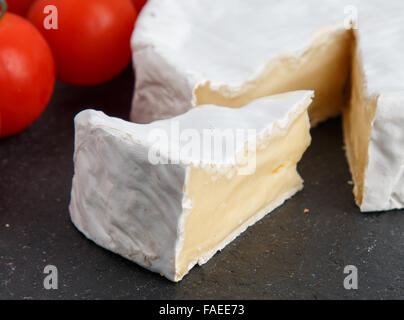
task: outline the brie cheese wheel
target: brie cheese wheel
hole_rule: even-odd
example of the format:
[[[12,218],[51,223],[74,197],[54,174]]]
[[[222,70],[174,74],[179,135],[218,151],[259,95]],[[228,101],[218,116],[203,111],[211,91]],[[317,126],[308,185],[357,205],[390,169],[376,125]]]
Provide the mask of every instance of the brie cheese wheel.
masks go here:
[[[70,208],[71,218],[76,227],[96,243],[174,281],[180,280],[196,264],[203,264],[242,232],[293,195],[302,188],[302,180],[295,167],[310,143],[310,124],[307,110],[314,92],[306,91],[297,91],[254,100],[242,108],[235,109],[208,105],[193,109],[180,116],[147,124],[137,124],[110,117],[99,111],[85,110],[75,117],[75,171],[73,181]],[[183,137],[198,137],[213,132],[217,135],[226,131],[229,136],[236,137],[238,133],[240,138],[235,140],[232,148],[228,141],[213,146],[226,147],[209,156],[212,145],[199,142],[194,144],[196,152],[185,152],[190,141]],[[244,130],[250,134],[241,135],[239,130]],[[239,154],[244,161],[236,161]],[[164,143],[163,137],[167,137],[169,143]]]
[[[227,0],[211,1],[189,0],[149,0],[139,17],[132,38],[133,60],[136,73],[136,87],[131,115],[131,121],[144,123],[177,115],[204,104],[210,104],[238,108],[257,98],[287,91],[307,89],[315,91],[316,96],[309,110],[312,126],[342,112],[347,156],[354,183],[355,200],[362,211],[374,211],[404,208],[404,150],[403,146],[404,132],[404,60],[402,56],[404,39],[403,2],[390,0],[351,0],[349,5],[338,0],[289,0],[285,1],[269,0]]]

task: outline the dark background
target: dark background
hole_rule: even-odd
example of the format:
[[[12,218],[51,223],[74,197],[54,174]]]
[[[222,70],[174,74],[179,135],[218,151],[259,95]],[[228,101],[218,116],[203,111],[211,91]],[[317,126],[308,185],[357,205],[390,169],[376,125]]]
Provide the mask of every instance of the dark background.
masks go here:
[[[70,221],[68,209],[73,168],[72,158],[74,135],[73,118],[76,113],[89,107],[103,110],[109,115],[128,119],[134,84],[133,73],[129,68],[116,79],[104,85],[87,88],[74,87],[58,83],[50,104],[40,119],[28,129],[18,135],[0,140],[0,299],[206,299],[278,299],[282,298],[305,299],[359,299],[404,298],[404,211],[371,214],[359,212],[353,201],[351,180],[343,148],[340,119],[332,120],[312,130],[313,141],[298,168],[305,181],[304,190],[245,232],[202,267],[196,267],[179,283],[173,283],[93,244],[77,231]],[[345,290],[343,286],[343,267],[353,264],[359,269],[359,290]],[[45,290],[43,286],[43,268],[49,264],[55,265],[59,272],[59,290]],[[306,207],[310,213],[303,213]]]

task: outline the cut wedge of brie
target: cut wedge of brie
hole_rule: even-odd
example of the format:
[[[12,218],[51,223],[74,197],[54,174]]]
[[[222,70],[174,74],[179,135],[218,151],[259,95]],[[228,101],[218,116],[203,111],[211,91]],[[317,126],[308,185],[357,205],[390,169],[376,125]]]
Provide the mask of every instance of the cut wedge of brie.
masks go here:
[[[316,96],[309,110],[312,126],[342,112],[347,156],[354,183],[355,200],[362,211],[374,211],[404,208],[404,61],[402,57],[404,38],[404,2],[392,0],[354,0],[344,3],[338,0],[289,0],[285,1],[269,0],[225,0],[211,1],[189,0],[149,0],[138,20],[132,39],[133,59],[136,72],[136,87],[131,116],[132,121],[144,123],[177,115],[200,105],[211,104],[229,107],[242,107],[257,98],[287,91],[305,89],[315,91]]]
[[[240,109],[226,108],[211,105],[195,108],[180,116],[147,124],[137,124],[110,117],[101,112],[86,109],[75,117],[75,166],[70,207],[71,218],[76,227],[96,243],[174,281],[180,280],[196,264],[203,264],[242,232],[293,195],[302,188],[302,180],[295,167],[310,143],[310,125],[307,109],[314,94],[310,91],[297,91],[254,100]],[[189,137],[195,138],[213,132],[231,137],[241,137],[232,143],[205,144],[198,139],[193,152],[189,152]],[[157,137],[167,137],[169,143],[158,143]],[[210,156],[210,152],[218,146],[217,152]]]

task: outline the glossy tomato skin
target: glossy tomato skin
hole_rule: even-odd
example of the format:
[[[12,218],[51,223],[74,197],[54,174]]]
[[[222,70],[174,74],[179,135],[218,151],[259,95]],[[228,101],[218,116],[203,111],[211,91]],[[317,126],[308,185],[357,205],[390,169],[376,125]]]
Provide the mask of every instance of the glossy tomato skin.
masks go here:
[[[138,13],[139,13],[148,0],[132,0],[133,3]]]
[[[6,13],[0,21],[0,109],[1,127],[0,136],[2,137],[11,135],[17,133],[26,128],[36,120],[41,114],[48,103],[53,91],[55,80],[55,67],[51,51],[45,40],[40,33],[31,23],[17,15],[10,13]]]
[[[30,6],[33,1],[34,0],[6,0],[8,8],[8,12],[11,12],[19,15],[24,16],[26,15]]]
[[[71,84],[80,85],[93,85],[105,82],[115,77],[129,64],[131,56],[130,40],[137,14],[129,0],[36,0],[28,12],[28,18],[42,33],[51,47],[55,60],[58,79]],[[45,16],[43,8],[48,5],[54,5],[58,11],[58,29],[46,30],[43,23]]]

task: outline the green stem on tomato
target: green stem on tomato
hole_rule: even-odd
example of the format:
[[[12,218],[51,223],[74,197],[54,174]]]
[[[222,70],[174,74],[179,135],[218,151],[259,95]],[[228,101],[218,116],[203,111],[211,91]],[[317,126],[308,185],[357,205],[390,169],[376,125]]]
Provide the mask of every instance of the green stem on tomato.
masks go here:
[[[5,0],[0,0],[0,10],[1,8],[0,15],[0,20],[3,17],[7,10],[7,2],[6,4]]]

